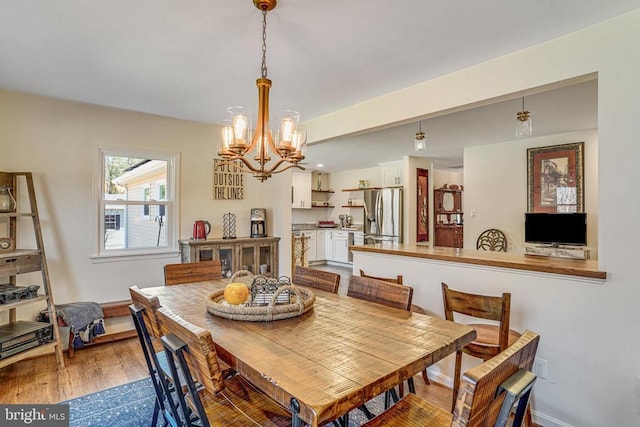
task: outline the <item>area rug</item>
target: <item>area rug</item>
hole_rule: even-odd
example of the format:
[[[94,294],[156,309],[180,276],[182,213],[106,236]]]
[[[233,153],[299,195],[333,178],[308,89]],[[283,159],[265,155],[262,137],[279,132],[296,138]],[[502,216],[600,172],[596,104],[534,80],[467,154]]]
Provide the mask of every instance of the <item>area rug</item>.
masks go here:
[[[111,388],[64,402],[70,404],[70,427],[156,427],[151,425],[155,398],[155,393],[151,380],[147,378]],[[352,410],[349,415],[349,427],[358,427],[367,420],[364,414],[359,410]],[[375,414],[382,412],[384,395],[380,395],[367,403],[369,410]],[[161,420],[157,425],[162,425]]]

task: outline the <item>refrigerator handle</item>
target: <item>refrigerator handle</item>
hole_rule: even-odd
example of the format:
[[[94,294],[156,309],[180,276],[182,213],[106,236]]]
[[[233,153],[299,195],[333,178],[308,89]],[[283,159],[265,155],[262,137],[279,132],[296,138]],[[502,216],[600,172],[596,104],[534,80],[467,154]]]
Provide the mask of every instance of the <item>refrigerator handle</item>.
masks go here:
[[[381,191],[376,194],[375,211],[375,220],[378,226],[377,229],[378,229],[378,233],[380,233],[382,229],[383,216],[382,197],[382,193]]]

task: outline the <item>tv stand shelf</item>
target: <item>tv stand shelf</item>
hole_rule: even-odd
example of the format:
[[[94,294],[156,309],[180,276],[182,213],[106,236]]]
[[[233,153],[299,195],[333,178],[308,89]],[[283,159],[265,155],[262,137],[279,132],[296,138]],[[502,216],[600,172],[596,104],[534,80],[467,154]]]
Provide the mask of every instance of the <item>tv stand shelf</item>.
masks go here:
[[[590,258],[590,252],[589,248],[560,246],[525,246],[525,254],[527,255],[542,256],[585,260]]]

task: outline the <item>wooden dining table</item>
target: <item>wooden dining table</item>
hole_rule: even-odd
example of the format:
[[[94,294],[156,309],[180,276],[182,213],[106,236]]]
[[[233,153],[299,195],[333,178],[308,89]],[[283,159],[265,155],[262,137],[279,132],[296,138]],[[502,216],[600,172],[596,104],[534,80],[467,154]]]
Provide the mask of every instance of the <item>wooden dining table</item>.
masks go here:
[[[294,426],[301,420],[314,427],[338,418],[456,351],[475,339],[475,332],[471,327],[432,316],[414,313],[340,295],[313,289],[316,299],[312,310],[298,317],[270,322],[252,322],[226,319],[207,313],[207,295],[225,287],[227,281],[209,281],[189,284],[143,288],[142,293],[159,298],[160,303],[184,319],[211,332],[219,358],[284,407],[291,408]]]

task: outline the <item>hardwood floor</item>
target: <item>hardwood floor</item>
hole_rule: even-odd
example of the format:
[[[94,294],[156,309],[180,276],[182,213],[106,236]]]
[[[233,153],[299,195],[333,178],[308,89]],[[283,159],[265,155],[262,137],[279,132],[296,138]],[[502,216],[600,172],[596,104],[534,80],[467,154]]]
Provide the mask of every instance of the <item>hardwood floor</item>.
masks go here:
[[[58,371],[54,354],[22,361],[0,369],[0,402],[7,404],[26,403],[41,404],[56,403],[144,378],[148,373],[140,345],[137,337],[90,347],[76,351],[70,360],[65,352],[65,369]]]
[[[123,384],[144,378],[149,375],[137,337],[90,347],[76,351],[70,360],[65,352],[65,369],[57,371],[55,356],[51,355],[23,361],[0,369],[0,402],[4,404],[17,404],[22,403],[43,404],[56,403]],[[414,378],[417,394],[444,408],[450,406],[451,389],[433,382],[430,386],[425,385],[420,375]]]

